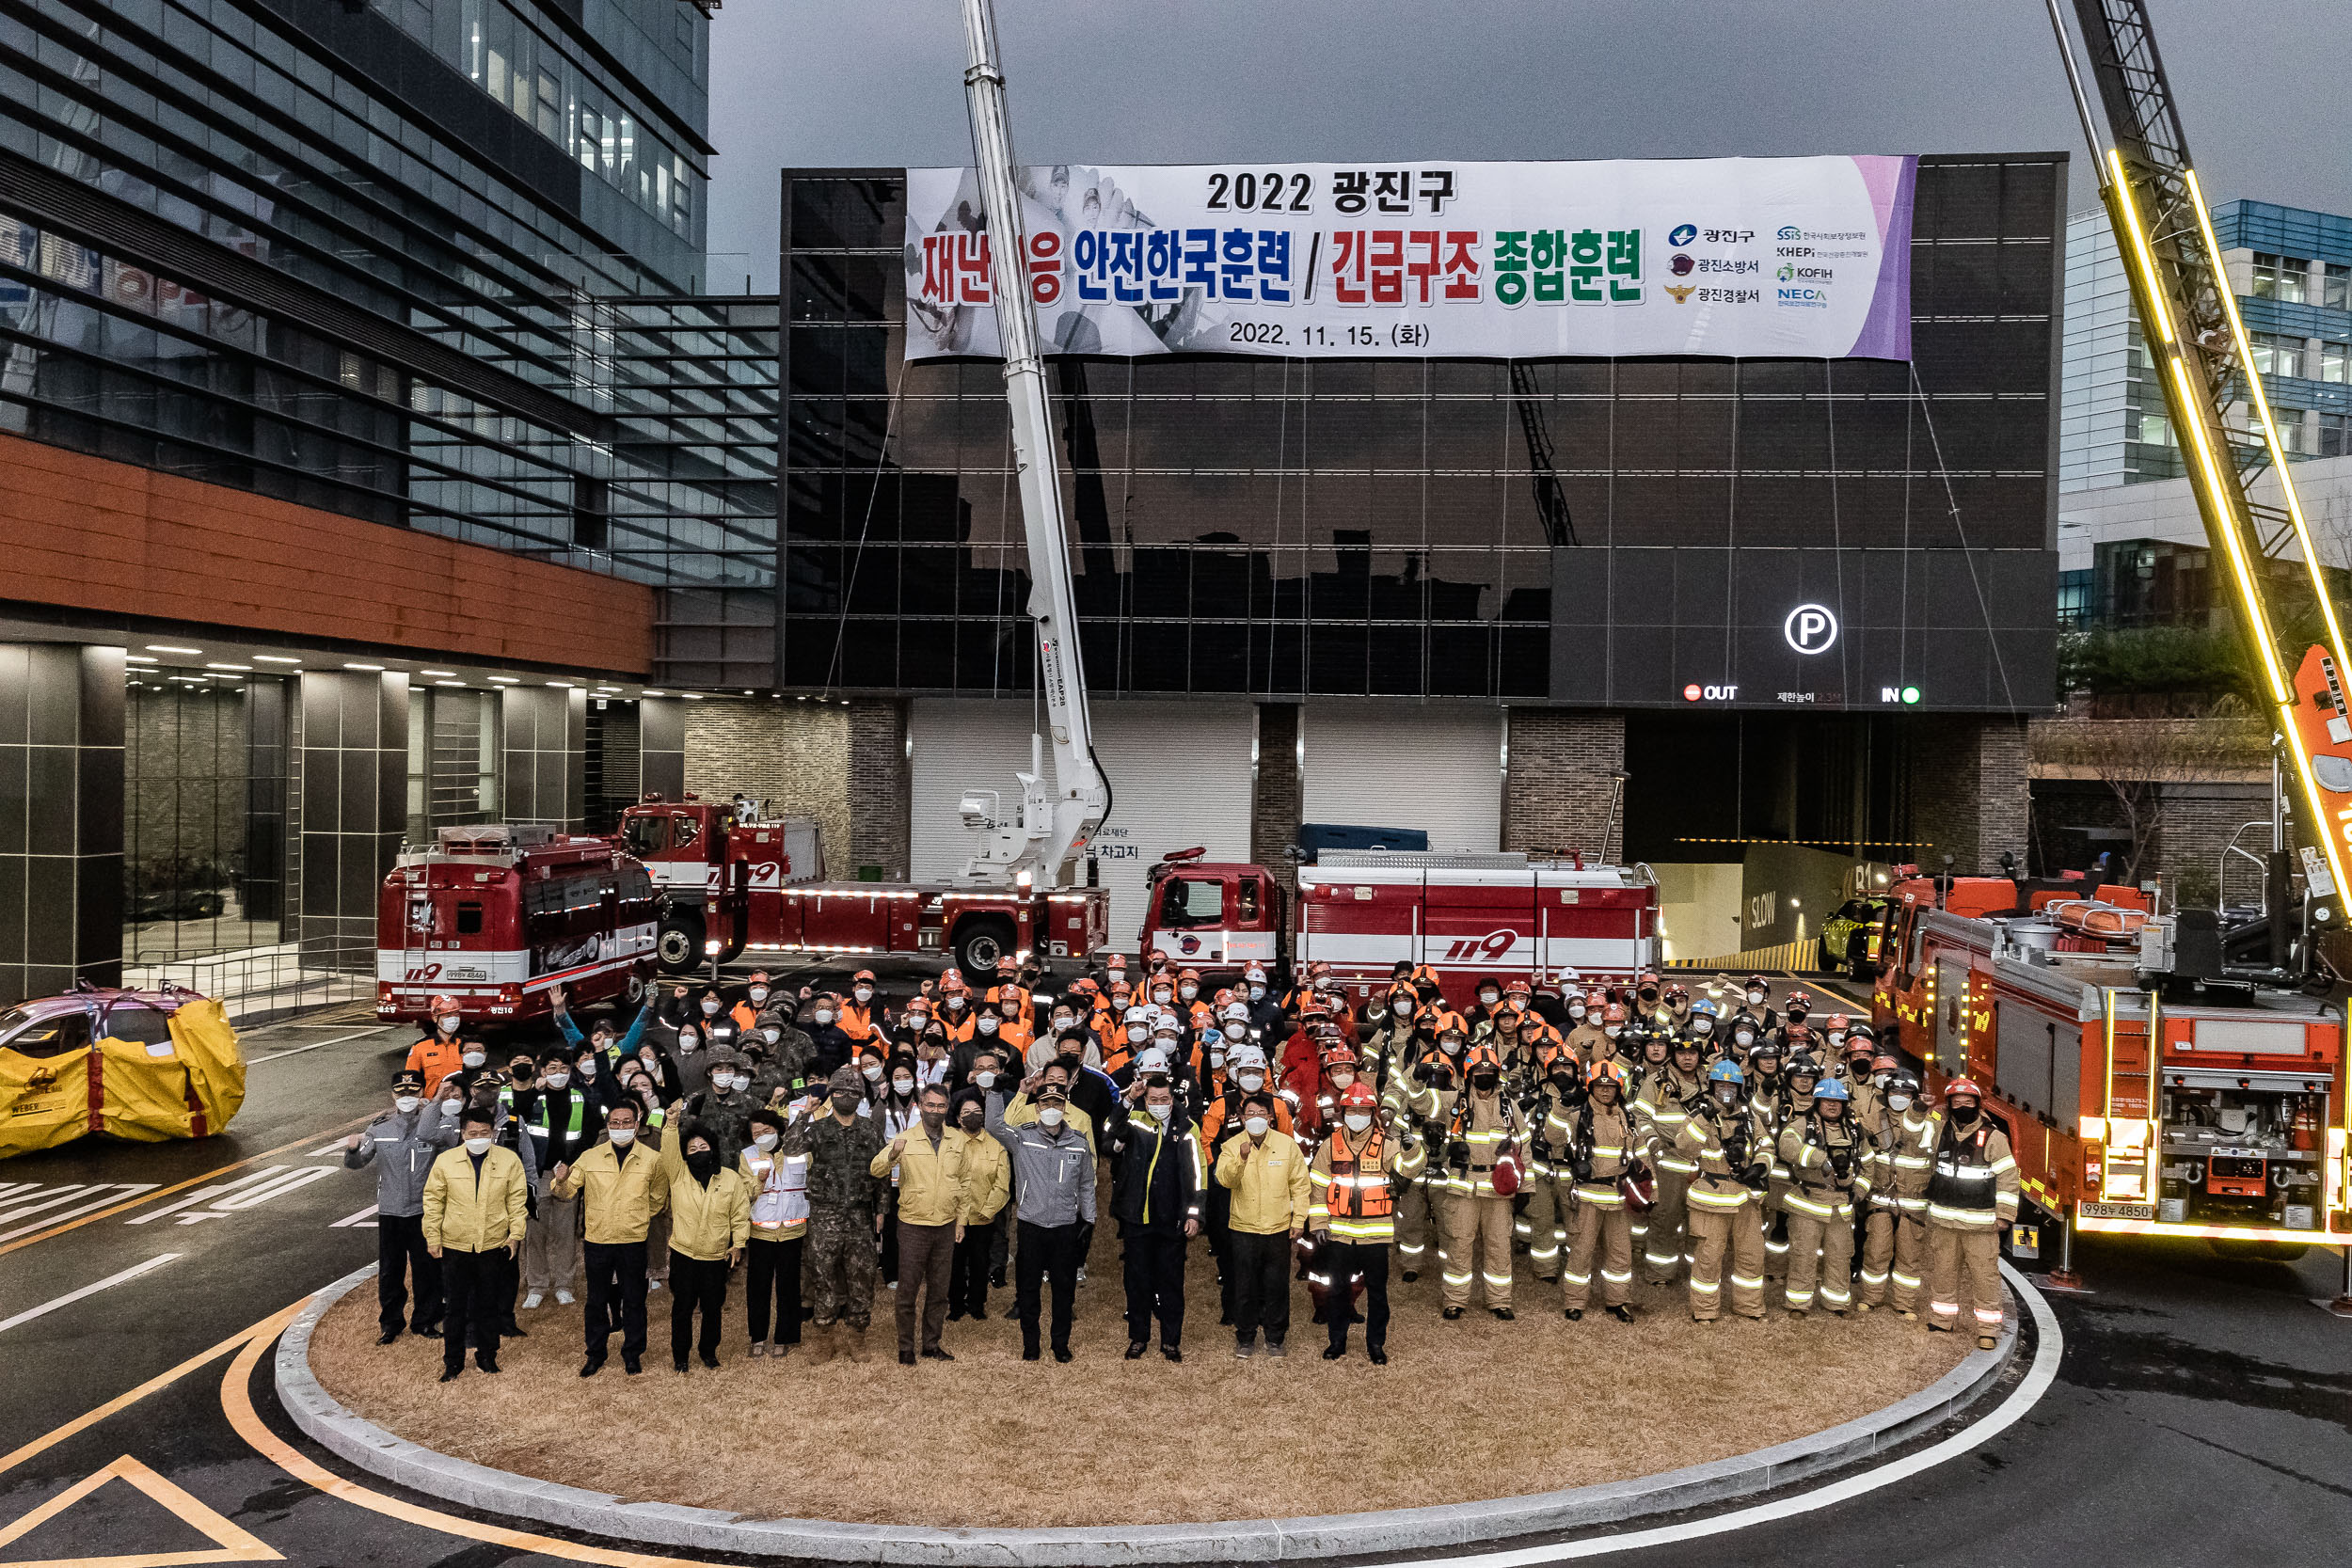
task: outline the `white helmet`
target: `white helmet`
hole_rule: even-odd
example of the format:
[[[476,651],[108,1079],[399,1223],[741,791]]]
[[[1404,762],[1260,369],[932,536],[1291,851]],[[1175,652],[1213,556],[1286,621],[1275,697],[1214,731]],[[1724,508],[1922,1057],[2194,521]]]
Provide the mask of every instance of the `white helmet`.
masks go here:
[[[1165,1074],[1170,1070],[1170,1059],[1168,1052],[1161,1047],[1153,1046],[1143,1051],[1136,1058],[1136,1069],[1137,1075]]]
[[[1230,1053],[1229,1065],[1236,1071],[1253,1067],[1263,1071],[1267,1066],[1267,1058],[1263,1050],[1257,1045],[1243,1045]]]
[[[1238,1001],[1227,1005],[1220,1015],[1223,1021],[1247,1022],[1249,1016],[1248,1008]]]
[[[1137,1006],[1130,1006],[1122,1015],[1122,1022],[1131,1024],[1136,1023],[1144,1023],[1150,1021],[1151,1014],[1145,1007]]]
[[[1172,1015],[1162,1014],[1153,1026],[1154,1036],[1169,1038],[1180,1037],[1183,1032],[1181,1024]]]

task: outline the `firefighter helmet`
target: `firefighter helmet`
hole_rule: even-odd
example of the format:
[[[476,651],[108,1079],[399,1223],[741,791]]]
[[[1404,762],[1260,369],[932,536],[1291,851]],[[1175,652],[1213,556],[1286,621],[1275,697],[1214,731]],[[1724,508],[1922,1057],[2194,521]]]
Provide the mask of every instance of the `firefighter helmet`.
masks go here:
[[[1799,1051],[1791,1054],[1786,1064],[1785,1070],[1788,1076],[1792,1079],[1802,1076],[1820,1079],[1822,1071],[1820,1065],[1809,1053]]]
[[[1668,1036],[1673,1051],[1698,1053],[1705,1050],[1707,1042],[1700,1033],[1695,1031],[1687,1031],[1677,1036]]]
[[[950,969],[943,975],[939,983],[939,990],[945,994],[962,994],[969,989],[960,971]]]
[[[1870,1069],[1873,1072],[1885,1071],[1900,1073],[1902,1069],[1900,1060],[1890,1053],[1882,1052],[1874,1057],[1870,1064]]]
[[[1122,1022],[1127,1024],[1149,1023],[1152,1015],[1142,1006],[1129,1006],[1122,1014]]]
[[[1153,1035],[1178,1037],[1182,1035],[1183,1027],[1179,1020],[1172,1015],[1163,1013],[1153,1024]]]
[[[1253,1068],[1263,1071],[1268,1065],[1265,1052],[1254,1043],[1239,1047],[1229,1055],[1229,1066],[1236,1072]]]
[[[1339,1103],[1344,1109],[1360,1108],[1369,1109],[1375,1108],[1378,1103],[1378,1097],[1368,1083],[1359,1079],[1341,1093]]]
[[[1627,1010],[1621,1004],[1612,1003],[1606,1006],[1603,1015],[1604,1025],[1611,1023],[1623,1024],[1627,1018]]]
[[[1964,1077],[1959,1077],[1948,1082],[1944,1088],[1943,1097],[1947,1104],[1955,1096],[1964,1096],[1976,1100],[1980,1105],[1983,1092],[1974,1080]]]
[[[860,981],[870,983],[875,982],[876,978],[875,973],[870,969],[861,969],[853,975],[853,982]],[[1000,963],[1000,969],[1004,966]]]
[[[1711,1019],[1720,1017],[1722,1010],[1717,1003],[1710,999],[1701,999],[1691,1006],[1690,1012],[1693,1018],[1702,1016]]]
[[[1851,1100],[1851,1094],[1845,1083],[1834,1078],[1824,1078],[1818,1083],[1813,1091],[1813,1097],[1817,1100],[1831,1100],[1846,1102]]]
[[[1236,1001],[1227,1003],[1222,1008],[1220,1016],[1225,1022],[1247,1022],[1249,1016],[1248,1009],[1245,1004]]]
[[[1532,994],[1532,986],[1525,977],[1514,977],[1503,984],[1503,993],[1507,996],[1526,997]]]
[[[1186,968],[1179,971],[1177,977],[1180,982],[1186,981],[1191,981],[1197,984],[1200,978],[1198,972],[1192,969]]]
[[[1884,1087],[1888,1094],[1906,1093],[1916,1097],[1920,1088],[1918,1078],[1909,1071],[1899,1068],[1891,1075]]]
[[[1876,1037],[1874,1030],[1868,1022],[1857,1021],[1849,1027],[1849,1040],[1875,1041]]]
[[[1491,1045],[1482,1040],[1471,1048],[1464,1058],[1463,1069],[1466,1073],[1474,1071],[1482,1066],[1500,1070],[1501,1063]]]
[[[1343,1039],[1335,1039],[1325,1051],[1323,1061],[1327,1068],[1343,1065],[1353,1067],[1359,1062],[1354,1048]]]
[[[1707,1080],[1711,1084],[1725,1083],[1744,1086],[1746,1075],[1738,1063],[1726,1057],[1716,1061],[1707,1069]]]
[[[1628,1084],[1630,1077],[1624,1066],[1613,1059],[1604,1059],[1594,1062],[1586,1070],[1587,1085],[1596,1085],[1604,1080],[1614,1082],[1622,1090]]]
[[[440,993],[432,998],[429,1007],[431,1015],[437,1019],[442,1016],[460,1014],[463,1008],[456,997],[448,993]]]

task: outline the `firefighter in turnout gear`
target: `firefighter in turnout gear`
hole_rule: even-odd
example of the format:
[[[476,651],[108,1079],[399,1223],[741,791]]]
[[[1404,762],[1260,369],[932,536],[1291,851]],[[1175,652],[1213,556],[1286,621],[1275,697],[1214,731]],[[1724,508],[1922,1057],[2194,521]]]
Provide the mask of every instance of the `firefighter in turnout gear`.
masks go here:
[[[1708,1096],[1708,1083],[1700,1077],[1700,1044],[1688,1037],[1671,1042],[1670,1060],[1662,1069],[1647,1071],[1634,1108],[1637,1142],[1657,1179],[1657,1196],[1646,1217],[1643,1255],[1645,1277],[1652,1284],[1665,1284],[1691,1255],[1687,1223],[1687,1193],[1699,1166],[1679,1148],[1679,1137],[1694,1108]]]
[[[1415,1018],[1416,1034],[1429,1030],[1427,1040],[1417,1039],[1413,1049],[1421,1053],[1403,1069],[1391,1075],[1386,1103],[1392,1127],[1417,1123],[1423,1142],[1438,1140],[1461,1092],[1460,1060],[1465,1037],[1457,1018],[1439,1032],[1436,1009],[1423,1009]],[[1415,1280],[1435,1243],[1438,1262],[1442,1265],[1447,1252],[1441,1234],[1447,1190],[1447,1174],[1436,1160],[1427,1160],[1422,1177],[1407,1185],[1397,1202],[1397,1252],[1404,1281]]]
[[[1597,1060],[1588,1070],[1585,1101],[1558,1142],[1562,1183],[1572,1191],[1571,1236],[1562,1266],[1564,1314],[1570,1322],[1580,1321],[1590,1299],[1594,1274],[1600,1274],[1599,1293],[1606,1312],[1625,1323],[1633,1321],[1629,1300],[1633,1275],[1631,1215],[1619,1180],[1632,1171],[1636,1127],[1626,1102],[1627,1069],[1620,1063]]]
[[[1354,1281],[1361,1279],[1365,1293],[1365,1343],[1368,1356],[1375,1365],[1386,1364],[1389,1253],[1394,1239],[1394,1210],[1398,1192],[1415,1189],[1427,1163],[1427,1145],[1406,1129],[1392,1131],[1377,1117],[1377,1096],[1359,1079],[1341,1094],[1339,1120],[1311,1160],[1308,1227],[1315,1243],[1316,1265],[1328,1289],[1327,1361],[1345,1354]]]
[[[1866,1134],[1851,1118],[1851,1092],[1842,1081],[1824,1078],[1814,1086],[1812,1107],[1780,1130],[1779,1164],[1790,1173],[1784,1199],[1789,1243],[1784,1301],[1791,1314],[1803,1315],[1810,1310],[1816,1296],[1833,1312],[1842,1317],[1851,1306],[1854,1208],[1868,1200],[1872,1151]]]
[[[1508,1191],[1497,1193],[1497,1167],[1510,1165],[1514,1179],[1522,1160],[1519,1113],[1503,1088],[1501,1064],[1492,1047],[1481,1043],[1465,1055],[1466,1085],[1456,1097],[1445,1128],[1446,1187],[1441,1223],[1444,1234],[1443,1317],[1458,1320],[1469,1304],[1474,1276],[1483,1284],[1486,1304],[1499,1320],[1512,1320],[1512,1199]]]
[[[1694,1322],[1714,1322],[1720,1315],[1726,1265],[1731,1284],[1731,1308],[1739,1315],[1755,1319],[1764,1316],[1764,1254],[1760,1210],[1770,1168],[1769,1136],[1751,1107],[1744,1076],[1737,1062],[1718,1060],[1708,1071],[1708,1093],[1683,1124],[1675,1144],[1677,1156],[1697,1168],[1688,1192],[1691,1243],[1690,1307]]]
[[[1937,1122],[1919,1103],[1919,1083],[1909,1071],[1891,1069],[1880,1093],[1882,1103],[1871,1132],[1874,1171],[1861,1266],[1858,1306],[1865,1311],[1887,1304],[1907,1319],[1915,1316],[1926,1257],[1927,1187],[1933,1162],[1931,1139]]]
[[[1771,1138],[1771,1174],[1764,1214],[1768,1271],[1785,1275],[1790,1249],[1789,1237],[1791,1174],[1780,1152],[1780,1136],[1785,1129],[1801,1122],[1815,1110],[1814,1090],[1821,1076],[1820,1066],[1808,1053],[1792,1050],[1783,1067],[1776,1093],[1769,1098],[1759,1095],[1753,1102],[1763,1129]]]
[[[1534,1274],[1548,1284],[1559,1275],[1561,1251],[1566,1241],[1571,1190],[1569,1174],[1563,1161],[1568,1120],[1583,1105],[1585,1077],[1576,1056],[1532,1010],[1520,1016],[1519,1039],[1525,1086],[1521,1101],[1531,1136],[1524,1205],[1514,1222],[1515,1237],[1527,1247]]]
[[[2016,1218],[2020,1182],[2006,1133],[1981,1111],[1981,1090],[1972,1079],[1956,1078],[1945,1086],[1943,1111],[1933,1118],[1932,1164],[1927,1182],[1929,1329],[1948,1332],[1959,1326],[1965,1295],[1979,1348],[1994,1348],[2005,1321],[1998,1270],[2000,1231]]]

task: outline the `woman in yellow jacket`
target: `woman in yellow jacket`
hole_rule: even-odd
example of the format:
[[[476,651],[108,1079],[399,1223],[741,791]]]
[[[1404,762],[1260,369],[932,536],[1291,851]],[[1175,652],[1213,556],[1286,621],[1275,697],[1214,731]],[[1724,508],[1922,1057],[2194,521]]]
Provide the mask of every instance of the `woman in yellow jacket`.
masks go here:
[[[699,1355],[706,1368],[716,1369],[729,1268],[741,1260],[750,1232],[751,1190],[739,1167],[723,1166],[710,1137],[689,1128],[680,1154],[684,1173],[672,1180],[668,1192],[671,1230],[672,1344],[675,1367],[682,1373],[688,1370],[688,1351],[694,1338],[693,1314],[702,1311]]]
[[[1237,1358],[1253,1357],[1260,1329],[1264,1331],[1268,1357],[1282,1358],[1289,1322],[1290,1246],[1305,1229],[1310,1209],[1309,1163],[1296,1141],[1274,1127],[1274,1098],[1262,1088],[1244,1097],[1242,1132],[1225,1142],[1214,1168],[1217,1182],[1232,1193],[1227,1266],[1234,1272],[1233,1315]]]

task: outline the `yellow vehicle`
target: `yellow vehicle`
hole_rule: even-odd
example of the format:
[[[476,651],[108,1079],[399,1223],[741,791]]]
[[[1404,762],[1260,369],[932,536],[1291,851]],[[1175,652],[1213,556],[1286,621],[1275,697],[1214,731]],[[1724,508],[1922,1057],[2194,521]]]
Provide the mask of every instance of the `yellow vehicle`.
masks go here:
[[[1858,979],[1867,980],[1874,974],[1887,898],[1882,896],[1850,897],[1823,923],[1820,939],[1820,968],[1827,973],[1844,972]]]
[[[177,989],[151,991],[85,987],[70,993],[26,1001],[0,1015],[0,1158],[53,1148],[93,1133],[141,1143],[203,1137],[223,1131],[241,1108],[246,1067],[238,1038],[217,1001]]]

